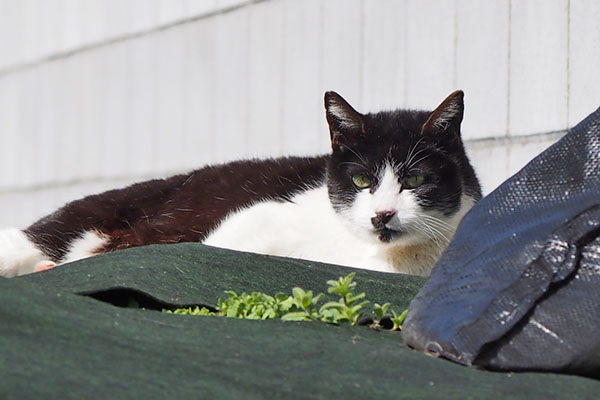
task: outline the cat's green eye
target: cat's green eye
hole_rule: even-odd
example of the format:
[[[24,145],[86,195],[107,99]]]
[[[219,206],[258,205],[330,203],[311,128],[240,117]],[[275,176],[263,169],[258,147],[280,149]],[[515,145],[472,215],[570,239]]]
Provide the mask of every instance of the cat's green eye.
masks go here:
[[[416,188],[420,186],[424,183],[425,179],[425,177],[421,175],[413,175],[415,176],[411,176],[407,177],[404,181],[404,185],[402,185],[408,189],[412,189]]]
[[[361,175],[353,175],[352,178],[353,183],[359,188],[363,189],[371,186],[371,181],[367,176]]]

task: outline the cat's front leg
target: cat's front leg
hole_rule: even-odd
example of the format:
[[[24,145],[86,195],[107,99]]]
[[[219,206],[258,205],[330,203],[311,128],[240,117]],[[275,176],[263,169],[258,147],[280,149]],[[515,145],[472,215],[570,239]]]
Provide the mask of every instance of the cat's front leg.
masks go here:
[[[49,266],[53,261],[38,248],[22,230],[15,228],[0,230],[0,276],[9,277],[31,273],[36,271],[36,265],[41,265]]]

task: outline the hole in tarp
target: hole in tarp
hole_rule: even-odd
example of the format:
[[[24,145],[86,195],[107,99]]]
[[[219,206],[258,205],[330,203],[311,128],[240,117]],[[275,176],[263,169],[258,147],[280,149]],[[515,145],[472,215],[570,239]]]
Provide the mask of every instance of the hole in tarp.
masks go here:
[[[174,310],[180,308],[196,307],[196,304],[180,304],[176,305],[162,301],[147,294],[141,291],[129,288],[114,288],[100,291],[80,293],[78,294],[115,306],[125,308],[135,308],[149,310],[155,310],[160,311],[165,310]]]
[[[387,317],[385,317],[381,319],[380,324],[381,328],[384,329],[390,330],[393,328],[394,324],[391,318]]]
[[[379,329],[387,330],[391,330],[394,326],[393,322],[390,317],[385,317],[380,320],[378,325]],[[358,325],[363,326],[370,326],[374,323],[374,319],[372,317],[366,316],[362,316],[364,317],[360,317],[358,321]]]

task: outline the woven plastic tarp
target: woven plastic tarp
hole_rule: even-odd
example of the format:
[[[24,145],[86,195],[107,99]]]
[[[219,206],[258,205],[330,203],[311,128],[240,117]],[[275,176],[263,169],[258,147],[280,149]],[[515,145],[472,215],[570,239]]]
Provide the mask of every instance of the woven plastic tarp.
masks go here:
[[[455,237],[432,272],[430,279],[411,304],[403,335],[409,345],[458,362],[496,370],[519,371],[523,370],[564,372],[600,377],[600,108],[571,130],[565,137],[545,151],[475,206],[462,222]]]
[[[187,399],[328,399],[337,398],[360,399],[491,399],[506,398],[540,399],[555,398],[576,399],[595,398],[600,389],[600,382],[587,378],[549,374],[510,374],[481,371],[429,357],[405,347],[398,332],[375,331],[364,326],[338,326],[314,322],[253,321],[224,318],[166,314],[156,310],[164,306],[202,304],[214,306],[225,290],[275,292],[288,292],[295,286],[326,293],[326,281],[348,274],[352,269],[337,266],[215,249],[197,243],[137,248],[94,257],[41,273],[10,279],[0,279],[0,399],[52,398],[91,399]],[[424,283],[423,278],[354,269],[359,291],[365,291],[370,300],[380,302],[389,301],[397,311],[405,308]]]

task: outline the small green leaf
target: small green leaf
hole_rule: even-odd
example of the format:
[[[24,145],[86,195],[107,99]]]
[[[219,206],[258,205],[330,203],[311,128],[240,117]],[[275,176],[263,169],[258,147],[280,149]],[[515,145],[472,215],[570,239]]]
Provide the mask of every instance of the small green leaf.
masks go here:
[[[367,304],[370,302],[367,300],[364,301],[358,304],[351,307],[352,312],[355,313],[359,313],[357,312]]]
[[[391,320],[392,320],[393,325],[392,330],[401,330],[402,326],[402,324],[407,314],[408,310],[406,309],[399,315],[394,311],[392,311],[393,316]]]
[[[286,312],[291,309],[294,305],[294,299],[290,296],[287,297],[287,298],[279,303],[279,310],[282,312]]]
[[[379,303],[375,303],[374,306],[374,312],[378,321],[382,319],[386,316],[390,303],[385,303],[382,305],[377,304]]]
[[[322,309],[319,313],[319,319],[324,322],[327,322],[334,323],[338,317],[339,317],[340,313],[337,309],[333,308],[330,308],[326,309]]]
[[[346,306],[342,303],[334,301],[331,301],[326,303],[319,309],[324,310],[332,308],[337,309],[345,308],[348,306]]]
[[[281,302],[285,301],[291,297],[283,293],[278,293],[275,295],[275,299],[277,302]]]
[[[407,315],[408,311],[408,309],[405,309],[401,314],[399,317],[399,322],[401,325],[404,321]]]
[[[347,306],[352,306],[355,302],[363,298],[365,298],[366,294],[364,292],[354,296],[350,293],[346,296],[346,303],[349,305]]]
[[[238,301],[236,301],[228,307],[225,313],[226,316],[231,318],[235,318],[239,316],[240,308],[240,302]]]
[[[303,307],[306,311],[311,306],[312,302],[312,291],[307,291],[301,299],[302,309]]]
[[[227,290],[223,292],[228,295],[232,298],[236,298],[239,297],[236,293],[235,291],[231,290]]]
[[[324,294],[320,293],[312,299],[312,304],[315,305],[320,301],[321,301],[324,296]]]
[[[309,315],[304,312],[293,312],[283,315],[281,319],[285,321],[310,321],[311,319]]]
[[[293,297],[298,300],[301,301],[301,299],[305,296],[305,292],[302,288],[296,287],[295,286],[292,290]]]

